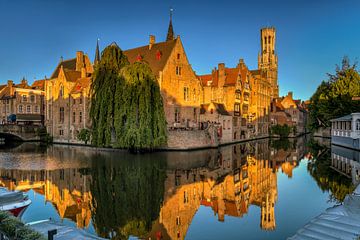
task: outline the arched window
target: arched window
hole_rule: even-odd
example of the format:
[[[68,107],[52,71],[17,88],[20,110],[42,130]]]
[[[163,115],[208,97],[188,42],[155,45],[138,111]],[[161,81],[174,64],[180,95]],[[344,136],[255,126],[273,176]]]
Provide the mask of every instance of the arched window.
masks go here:
[[[61,98],[64,97],[64,87],[62,84],[60,87],[60,93],[59,94]]]
[[[360,119],[357,119],[356,122],[356,131],[360,131]]]

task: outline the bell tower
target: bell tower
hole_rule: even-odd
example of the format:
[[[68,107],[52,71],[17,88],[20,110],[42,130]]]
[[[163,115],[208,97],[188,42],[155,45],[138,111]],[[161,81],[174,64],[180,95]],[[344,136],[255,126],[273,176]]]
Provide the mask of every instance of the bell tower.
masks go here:
[[[258,69],[262,70],[266,73],[266,77],[269,81],[271,85],[271,91],[272,93],[270,97],[275,98],[279,96],[278,80],[278,59],[275,51],[276,35],[276,31],[274,27],[265,27],[260,30],[260,35],[261,51],[258,56]]]

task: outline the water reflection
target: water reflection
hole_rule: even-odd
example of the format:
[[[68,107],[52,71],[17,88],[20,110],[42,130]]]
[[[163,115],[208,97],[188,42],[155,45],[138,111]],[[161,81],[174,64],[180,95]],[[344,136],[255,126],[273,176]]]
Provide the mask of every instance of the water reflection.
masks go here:
[[[249,213],[251,205],[260,208],[259,221],[261,230],[273,230],[277,228],[275,208],[278,200],[278,173],[281,172],[291,179],[301,159],[309,159],[307,169],[322,190],[331,192],[330,200],[342,201],[344,195],[353,189],[352,182],[359,181],[359,159],[344,154],[350,150],[328,149],[329,145],[304,138],[274,141],[264,140],[229,146],[205,151],[158,153],[143,155],[133,155],[123,152],[95,152],[90,149],[82,149],[77,147],[57,146],[45,148],[28,143],[1,153],[0,184],[12,190],[27,191],[31,189],[44,197],[46,201],[52,204],[62,219],[70,219],[80,228],[88,228],[91,224],[99,236],[117,239],[126,239],[130,236],[155,239],[184,239],[195,216],[201,207],[210,210],[219,222],[226,222],[227,217],[241,218]]]

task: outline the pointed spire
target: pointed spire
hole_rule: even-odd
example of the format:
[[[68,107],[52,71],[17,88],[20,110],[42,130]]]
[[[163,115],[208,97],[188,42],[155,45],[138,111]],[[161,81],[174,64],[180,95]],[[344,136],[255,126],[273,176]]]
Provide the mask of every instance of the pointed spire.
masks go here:
[[[97,39],[97,42],[95,55],[94,64],[96,64],[100,61],[100,57],[99,44],[99,39]]]
[[[168,30],[166,41],[173,40],[174,38],[174,33],[172,23],[172,14],[173,10],[174,9],[170,8],[170,20]]]

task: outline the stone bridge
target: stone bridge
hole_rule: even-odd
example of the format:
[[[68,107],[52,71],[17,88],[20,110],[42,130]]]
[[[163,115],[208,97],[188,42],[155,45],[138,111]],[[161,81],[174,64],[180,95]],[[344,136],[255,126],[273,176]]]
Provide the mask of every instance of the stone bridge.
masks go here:
[[[39,141],[40,139],[38,132],[43,128],[42,126],[28,125],[11,125],[5,124],[7,125],[0,125],[0,139],[5,139],[5,141]]]

